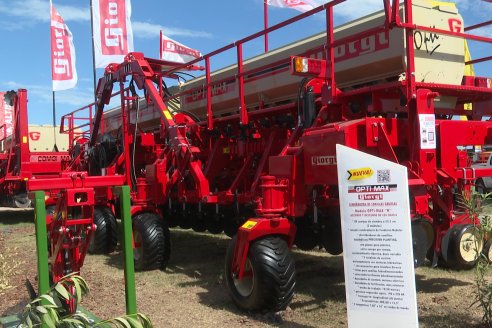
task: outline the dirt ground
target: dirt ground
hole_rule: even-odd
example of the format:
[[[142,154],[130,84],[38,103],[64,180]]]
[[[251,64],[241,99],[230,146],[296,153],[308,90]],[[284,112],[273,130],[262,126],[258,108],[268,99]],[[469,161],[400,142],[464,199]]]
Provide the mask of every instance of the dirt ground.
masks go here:
[[[172,231],[172,258],[166,271],[154,271],[137,273],[136,278],[138,310],[151,318],[155,327],[233,327],[241,325],[247,327],[346,327],[345,293],[342,257],[329,255],[321,251],[304,252],[294,249],[297,273],[297,287],[295,296],[288,310],[278,314],[245,313],[235,307],[228,295],[222,273],[226,245],[229,239],[223,235],[217,236],[176,229]],[[454,271],[421,267],[416,270],[416,279],[420,327],[480,327],[481,313],[472,306],[474,271]],[[24,286],[25,278],[35,283],[36,271],[35,237],[32,210],[14,210],[0,209],[0,252],[16,253],[23,262],[11,282],[16,286],[0,299],[0,316],[19,313],[28,301],[28,295]],[[109,255],[91,255],[87,257],[81,274],[89,283],[92,292],[81,302],[85,308],[102,318],[118,316],[125,313],[123,258],[121,249]]]

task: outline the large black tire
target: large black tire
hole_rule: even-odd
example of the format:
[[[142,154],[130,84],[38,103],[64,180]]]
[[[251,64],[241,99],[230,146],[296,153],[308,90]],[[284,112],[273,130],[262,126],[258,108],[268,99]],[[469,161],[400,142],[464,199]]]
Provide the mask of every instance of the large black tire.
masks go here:
[[[134,254],[135,270],[143,270],[164,269],[166,266],[170,257],[170,251],[171,247],[170,242],[170,233],[168,228],[159,217],[159,216],[153,213],[141,213],[134,216],[133,221]]]
[[[253,242],[250,246],[245,269],[249,274],[240,281],[236,279],[231,271],[232,261],[237,237],[235,235],[229,243],[226,255],[225,268],[226,285],[233,300],[239,308],[246,310],[252,310],[271,311],[276,312],[285,309],[292,299],[294,293],[296,282],[296,278],[295,263],[287,244],[283,239],[277,236],[268,236]]]
[[[114,251],[117,245],[118,239],[118,231],[116,219],[112,212],[108,207],[102,206],[96,206],[94,210],[94,223],[96,227],[93,238],[88,248],[88,252],[92,254],[106,254],[110,253]]]

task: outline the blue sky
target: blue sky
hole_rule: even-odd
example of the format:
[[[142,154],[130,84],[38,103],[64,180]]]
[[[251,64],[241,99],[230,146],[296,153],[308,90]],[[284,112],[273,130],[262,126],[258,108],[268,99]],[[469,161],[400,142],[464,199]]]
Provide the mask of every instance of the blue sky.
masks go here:
[[[154,0],[132,0],[132,17],[135,51],[143,52],[146,56],[159,58],[159,29],[170,37],[186,45],[199,50],[204,54],[260,30],[263,25],[263,0],[213,0],[209,1],[189,0],[170,1]],[[0,90],[4,91],[19,88],[28,88],[30,124],[52,124],[52,106],[50,52],[49,0],[0,0],[0,32],[2,36],[2,50],[0,54]],[[73,33],[77,59],[77,68],[79,80],[77,87],[71,90],[56,92],[57,124],[61,115],[90,103],[93,97],[92,62],[89,5],[89,0],[53,0],[53,3]],[[323,15],[316,15],[300,25],[293,26],[283,32],[271,35],[270,43],[272,48],[321,31],[325,23]],[[336,21],[341,22],[362,16],[382,8],[382,0],[349,0],[337,10]],[[458,5],[467,25],[490,19],[492,12],[492,4],[476,0],[457,0]],[[269,14],[271,25],[298,14],[295,10],[270,7]],[[230,52],[212,61],[212,68],[217,69],[231,62],[235,52]],[[471,45],[473,57],[491,55],[491,47]],[[263,44],[260,40],[245,48],[247,56],[261,53]],[[487,75],[486,69],[491,65],[476,66],[479,74]],[[97,78],[101,77],[103,70],[97,69]],[[484,29],[479,33],[486,34],[488,29]]]

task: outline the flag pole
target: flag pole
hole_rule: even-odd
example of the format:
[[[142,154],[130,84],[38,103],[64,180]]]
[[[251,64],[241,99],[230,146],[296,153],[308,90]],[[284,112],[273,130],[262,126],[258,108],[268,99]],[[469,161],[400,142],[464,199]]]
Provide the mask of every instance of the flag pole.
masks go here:
[[[96,86],[96,71],[95,54],[94,35],[93,15],[93,2],[94,1],[90,0],[90,5],[91,25],[92,45],[92,51],[93,71],[93,78],[94,98],[94,103],[98,102],[97,101],[97,96],[96,91],[97,93]]]
[[[162,36],[163,34],[161,29],[160,31],[160,38],[159,42],[160,48],[159,57],[162,61],[162,53],[163,49],[162,40]]]
[[[264,0],[264,29],[266,30],[268,27],[268,0]],[[265,33],[264,36],[264,45],[265,53],[268,52],[268,33]]]
[[[58,152],[58,150],[56,138],[56,114],[55,95],[55,91],[52,91],[52,104],[53,126],[54,145],[53,150],[54,152]]]
[[[53,151],[58,153],[58,149],[56,139],[56,111],[55,96],[55,92],[53,88],[52,93],[52,106],[53,124],[53,128],[54,144]],[[52,1],[50,0],[50,18],[52,14]],[[52,78],[53,76],[53,53],[52,56],[52,67],[51,65],[52,73]],[[54,51],[53,47],[53,43],[51,41],[51,49],[52,53]],[[51,22],[50,25],[50,37],[52,37],[51,34]]]

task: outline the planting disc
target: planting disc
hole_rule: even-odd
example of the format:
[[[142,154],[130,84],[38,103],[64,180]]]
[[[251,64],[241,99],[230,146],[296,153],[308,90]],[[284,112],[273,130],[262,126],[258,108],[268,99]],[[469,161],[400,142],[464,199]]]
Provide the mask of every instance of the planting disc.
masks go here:
[[[434,240],[434,235],[433,228],[431,224],[428,220],[422,219],[419,219],[412,221],[412,235],[413,245],[414,266],[417,267],[423,265],[427,254],[429,250],[433,244]]]

